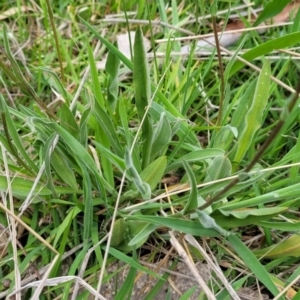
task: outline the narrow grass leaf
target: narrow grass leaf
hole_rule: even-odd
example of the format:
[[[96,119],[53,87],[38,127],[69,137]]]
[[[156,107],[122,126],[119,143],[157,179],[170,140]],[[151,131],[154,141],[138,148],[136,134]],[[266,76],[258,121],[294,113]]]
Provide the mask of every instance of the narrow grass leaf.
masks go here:
[[[299,183],[289,186],[261,195],[234,203],[227,203],[222,206],[223,211],[224,210],[228,210],[239,209],[258,205],[282,200],[287,201],[288,198],[297,197],[298,199],[299,195],[299,191],[300,185]]]
[[[116,154],[120,157],[124,156],[123,150],[120,143],[120,140],[117,134],[117,131],[113,123],[111,118],[100,105],[98,102],[95,102],[95,107],[94,114],[96,118],[96,119],[103,130],[109,141]],[[107,143],[106,139],[102,139],[104,140],[101,140],[103,145],[107,147]]]
[[[83,194],[84,214],[84,223],[83,221],[84,229],[83,237],[84,241],[84,245],[87,246],[88,242],[91,237],[91,232],[93,224],[93,202],[92,189],[92,185],[90,177],[85,167],[82,163],[80,163],[82,172],[83,174]]]
[[[58,242],[68,226],[72,223],[73,218],[75,218],[77,214],[81,212],[81,211],[77,206],[75,207],[74,207],[68,212],[63,221],[59,227],[55,236],[55,237],[53,244],[54,249],[58,243]]]
[[[162,276],[160,280],[157,281],[157,282],[151,289],[147,294],[143,300],[149,300],[158,299],[160,294],[160,292],[163,288],[164,285],[167,281],[171,274],[169,272],[165,272]],[[169,270],[174,271],[178,262],[176,261],[178,260],[173,260],[171,265],[169,268]],[[166,297],[165,299],[167,300]]]
[[[133,288],[135,283],[135,279],[137,270],[133,267],[131,267],[126,277],[126,278],[117,294],[115,295],[114,299],[117,300],[131,299]]]
[[[231,234],[227,236],[227,239],[232,247],[234,248],[236,253],[243,261],[246,265],[253,273],[255,277],[256,278],[274,295],[272,296],[276,296],[279,292],[277,288],[273,282],[269,274],[252,252],[250,251],[236,235],[232,234]]]
[[[280,241],[276,244],[266,248],[259,250],[253,250],[253,254],[258,257],[263,257],[269,259],[274,259],[284,257],[300,257],[300,236],[295,234],[288,238]]]
[[[300,230],[300,222],[298,221],[292,220],[294,221],[293,223],[285,222],[281,222],[263,221],[256,224],[263,227],[271,228],[269,229],[274,229],[287,232],[299,232]]]
[[[272,18],[279,14],[291,1],[292,0],[280,0],[282,1],[273,0],[266,4],[266,5],[263,10],[259,15],[253,25],[254,26],[256,26],[268,19]]]
[[[145,222],[139,222],[141,223],[142,223],[140,227],[138,222],[133,221],[129,221],[128,224],[130,231],[130,235],[134,237],[129,241],[128,246],[132,246],[136,245],[136,247],[140,247],[141,245],[142,244],[146,242],[152,232],[157,229],[159,225]]]
[[[300,32],[295,32],[297,33],[293,33],[285,35],[281,37],[270,40],[258,46],[251,49],[241,56],[244,59],[249,62],[256,58],[264,55],[270,53],[275,50],[287,48],[291,47],[296,44],[300,42]],[[244,63],[240,61],[236,61],[232,67],[233,68],[229,71],[231,76],[241,69],[244,65]]]
[[[94,143],[101,154],[101,155],[106,157],[110,162],[112,164],[118,168],[121,172],[124,172],[126,167],[125,168],[125,164],[124,159],[123,159],[116,155],[110,150],[106,148],[101,144],[97,142],[94,142]]]
[[[18,132],[15,127],[13,119],[12,119],[10,114],[6,103],[1,93],[0,95],[0,112],[3,122],[4,123],[5,122],[7,125],[7,127],[10,137],[14,143],[17,151],[19,151],[21,155],[22,155],[26,162],[25,167],[27,163],[29,167],[36,173],[38,172],[38,168],[37,167],[33,161],[29,156],[24,148],[23,144],[21,140]],[[6,119],[4,120],[3,119],[4,117]]]
[[[255,134],[262,124],[262,119],[264,110],[267,104],[269,96],[270,78],[271,73],[270,66],[270,61],[266,60],[260,73],[258,79],[254,96],[252,104],[247,113],[245,117],[245,126],[238,140],[237,150],[235,155],[234,162],[238,164],[240,163],[253,141]]]
[[[144,267],[137,262],[131,257],[130,257],[118,250],[111,247],[109,247],[108,252],[113,256],[121,261],[125,262],[124,263],[129,265],[140,271],[156,278],[161,279],[161,277],[157,274],[155,272],[151,271],[147,268]],[[107,246],[102,246],[101,248],[104,250],[108,249],[107,248]]]

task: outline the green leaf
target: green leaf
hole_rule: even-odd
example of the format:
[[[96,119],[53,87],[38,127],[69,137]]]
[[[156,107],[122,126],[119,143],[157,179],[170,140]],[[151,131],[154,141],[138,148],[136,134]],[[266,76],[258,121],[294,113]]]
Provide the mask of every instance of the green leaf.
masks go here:
[[[148,216],[141,216],[130,215],[126,217],[128,219],[145,221],[172,229],[185,233],[186,233],[197,236],[210,237],[214,237],[219,236],[219,234],[216,230],[212,229],[207,229],[202,226],[199,222],[197,222],[175,218],[166,217]]]
[[[146,242],[149,236],[153,231],[159,227],[160,226],[156,224],[152,224],[148,222],[140,221],[135,221],[130,220],[128,223],[129,231],[129,235],[134,238],[129,241],[128,246],[136,246],[137,249],[139,247]]]
[[[236,218],[240,219],[244,219],[250,216],[260,216],[277,215],[287,210],[289,208],[285,207],[269,207],[267,208],[252,209],[248,209],[233,211],[227,211],[220,209],[219,210],[223,215],[228,216],[233,216]]]
[[[131,178],[133,181],[137,189],[145,200],[150,199],[151,193],[151,189],[149,184],[143,181],[141,177],[137,171],[132,161],[131,155],[129,150],[126,150],[125,153],[125,162],[127,170],[131,176]]]
[[[56,246],[61,237],[64,233],[65,231],[70,232],[66,229],[69,228],[70,224],[72,224],[72,220],[77,216],[77,214],[81,212],[81,210],[76,206],[77,207],[73,207],[67,214],[61,224],[58,228],[53,244],[53,247],[56,248]]]
[[[254,98],[256,83],[257,85],[257,79],[255,79],[251,81],[249,80],[247,84],[249,84],[248,85],[245,92],[244,93],[240,98],[237,106],[236,109],[233,114],[231,122],[231,126],[237,129],[238,133],[238,137],[240,135],[245,125],[245,116],[249,109],[252,103],[252,99]]]
[[[233,138],[237,138],[238,136],[238,132],[237,128],[233,127],[229,125],[225,125],[227,126],[222,127],[220,131],[217,131],[216,135],[213,141],[213,145],[212,148],[221,149],[225,150],[223,151],[228,151],[232,146],[232,142]]]
[[[194,209],[198,207],[198,202],[197,185],[195,176],[192,170],[188,164],[184,161],[183,160],[183,165],[185,169],[189,179],[190,187],[191,187],[189,197],[187,202],[182,212],[184,214],[189,211]]]
[[[141,172],[140,176],[142,181],[148,183],[151,189],[151,191],[155,189],[155,188],[160,182],[165,172],[166,167],[167,163],[167,156],[163,156],[158,158],[150,164]]]
[[[300,32],[295,32],[297,33],[288,34],[281,37],[270,40],[258,46],[251,49],[241,56],[243,59],[250,62],[251,61],[258,57],[262,56],[271,52],[275,50],[287,48],[291,47],[296,44],[300,42]],[[236,61],[234,65],[232,67],[230,71],[231,76],[241,69],[244,65],[244,63],[240,61]]]
[[[27,153],[20,138],[19,134],[16,129],[13,119],[12,119],[6,103],[2,95],[1,93],[0,96],[0,114],[2,119],[2,123],[6,126],[10,137],[6,137],[7,139],[11,138],[12,142],[13,140],[14,146],[12,143],[12,148],[16,149],[13,153],[19,161],[20,159],[16,151],[19,151],[21,155],[22,155],[26,162],[20,161],[21,165],[27,168],[31,168],[31,172],[37,173],[38,172],[38,168],[37,167]],[[9,150],[13,150],[14,149],[7,149]],[[28,164],[28,166],[25,165]]]
[[[300,183],[289,186],[261,195],[248,199],[244,200],[244,198],[241,202],[231,203],[227,203],[222,206],[223,211],[224,210],[230,210],[237,209],[254,206],[267,203],[278,201],[282,200],[287,201],[288,198],[293,197],[299,197],[299,195]]]
[[[237,236],[233,234],[227,235],[227,239],[232,247],[234,248],[236,253],[253,273],[256,279],[257,278],[262,284],[266,285],[265,286],[273,295],[274,296],[278,295],[279,292],[272,280],[269,274],[252,252],[251,252]]]
[[[217,156],[224,155],[224,151],[220,149],[214,149],[210,149],[196,150],[185,155],[176,160],[172,163],[166,168],[166,173],[170,172],[170,171],[179,167],[182,167],[183,162],[193,163],[197,163],[209,158],[212,158]]]
[[[270,78],[271,73],[270,66],[270,62],[266,60],[259,75],[254,96],[252,104],[247,113],[245,117],[245,125],[243,130],[238,140],[237,149],[234,160],[235,163],[239,164],[245,155],[252,143],[256,132],[261,127],[263,119],[262,120],[264,110],[267,104],[269,96]]]
[[[172,136],[172,130],[170,126],[170,124],[167,118],[165,113],[163,113],[160,118],[159,122],[158,122],[153,135],[153,139],[151,153],[151,159],[153,159],[162,151],[164,147],[168,145],[171,140]]]
[[[116,102],[117,102],[119,89],[118,84],[118,74],[120,62],[119,58],[114,54],[112,53],[114,52],[109,51],[106,62],[105,69],[109,76],[108,75],[108,80],[107,99],[113,112],[115,110]],[[113,45],[117,48],[117,42]]]
[[[59,148],[55,148],[51,156],[51,164],[54,169],[60,178],[67,184],[75,190],[78,188],[77,183],[74,172],[70,167],[70,166],[67,159],[64,154],[63,154]]]
[[[67,105],[63,103],[59,111],[59,117],[61,121],[61,126],[73,136],[74,136],[74,138],[78,139],[79,135],[79,128],[76,121],[74,116]]]
[[[279,0],[275,0],[268,2],[263,10],[259,15],[255,22],[254,22],[253,26],[256,26],[268,19],[272,18],[279,14],[291,1],[292,0],[285,0],[277,1]]]
[[[84,165],[81,162],[80,165],[83,175],[83,194],[84,214],[84,220],[83,224],[84,230],[83,234],[84,244],[86,247],[91,237],[91,232],[93,224],[93,202],[92,189],[92,185],[90,177],[88,172]]]
[[[113,231],[112,234],[111,241],[110,245],[114,247],[118,246],[125,238],[125,232],[127,231],[128,225],[126,221],[122,218],[115,220],[113,227]]]
[[[205,179],[205,182],[212,181],[228,177],[231,175],[232,168],[230,160],[224,155],[215,157],[210,164],[207,169],[207,175]]]
[[[291,256],[294,257],[300,257],[300,236],[295,234],[286,239],[284,239],[277,244],[271,246],[260,250],[253,250],[253,254],[258,257],[263,257],[268,259],[272,259]]]
[[[108,251],[111,255],[115,257],[119,260],[124,262],[124,263],[129,265],[144,273],[149,274],[149,275],[159,279],[161,279],[161,277],[156,273],[146,268],[141,265],[131,257],[130,257],[118,250],[111,247],[110,248],[109,246]],[[105,250],[108,248],[106,246],[102,246],[102,249]]]
[[[34,183],[35,182],[24,178],[14,176],[10,178],[11,186],[13,194],[13,195],[23,197],[27,197],[33,186]],[[43,184],[39,183],[36,187],[33,193],[34,196],[38,195],[43,196],[51,195],[52,193],[49,189],[44,186]],[[8,188],[6,176],[0,176],[0,191],[5,192],[6,192]]]
[[[273,229],[289,232],[296,232],[300,231],[300,222],[298,221],[294,221],[293,223],[285,222],[274,222],[260,221],[262,222],[258,222],[257,225],[268,228]]]
[[[131,266],[130,270],[126,276],[126,278],[117,294],[115,295],[114,300],[132,299],[131,297],[135,282],[136,275],[137,271],[136,268],[132,267]]]
[[[198,218],[200,222],[205,228],[209,228],[214,229],[222,235],[225,236],[229,233],[228,232],[219,226],[212,217],[208,215],[205,211],[201,211],[196,209],[196,211]]]
[[[139,26],[136,31],[134,45],[133,73],[133,78],[135,93],[135,103],[140,121],[141,123],[143,119],[142,130],[142,134],[141,138],[142,142],[142,167],[143,169],[149,164],[150,160],[152,140],[153,132],[151,118],[147,115],[144,117],[147,107],[150,103],[151,96],[150,81],[149,71],[143,39],[142,29]]]

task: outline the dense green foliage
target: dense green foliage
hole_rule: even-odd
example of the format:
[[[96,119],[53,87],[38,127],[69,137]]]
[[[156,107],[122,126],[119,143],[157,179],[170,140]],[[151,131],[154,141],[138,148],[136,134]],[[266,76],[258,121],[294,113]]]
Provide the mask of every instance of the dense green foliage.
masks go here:
[[[130,267],[125,283],[116,285],[114,299],[130,299],[137,271],[149,273],[157,282],[145,299],[155,299],[168,273],[161,277],[141,264],[140,260],[156,262],[157,257],[164,257],[170,248],[172,232],[183,244],[181,233],[194,236],[200,245],[208,245],[218,264],[223,266],[223,273],[237,292],[242,286],[264,286],[264,292],[276,297],[284,286],[290,298],[300,299],[297,285],[287,286],[300,275],[299,199],[300,181],[299,172],[300,154],[299,105],[295,90],[299,91],[298,80],[297,46],[300,42],[299,13],[285,26],[272,27],[261,36],[254,30],[243,33],[237,42],[230,46],[227,54],[215,49],[198,57],[194,46],[188,56],[179,54],[182,44],[176,38],[212,31],[207,24],[216,20],[226,24],[237,3],[230,5],[229,1],[198,1],[140,1],[104,1],[88,4],[82,1],[58,1],[55,5],[42,1],[22,11],[22,2],[0,4],[0,14],[3,18],[1,38],[0,157],[2,170],[0,177],[1,202],[0,207],[0,228],[5,245],[1,247],[0,277],[11,281],[9,287],[0,281],[0,297],[26,285],[26,277],[33,276],[28,282],[38,281],[36,274],[48,281],[37,283],[38,289],[28,288],[23,296],[27,299],[70,299],[86,299],[116,274],[105,273],[105,267],[120,260]],[[217,299],[227,299],[229,293],[220,277],[213,273],[216,280],[207,283]],[[274,0],[255,4],[265,7],[257,24],[277,15],[285,6],[274,8]],[[119,33],[135,31],[130,40],[132,60],[128,58],[116,40]],[[195,245],[185,241],[186,250],[194,261],[205,260]],[[144,36],[148,38],[151,45],[152,57],[146,53]],[[175,248],[166,259],[177,263],[178,254]],[[106,17],[111,14],[122,14],[118,21]],[[247,28],[252,26],[246,17],[240,16]],[[107,53],[107,59],[103,70],[98,67]],[[78,276],[75,284],[71,281],[65,275]],[[79,276],[87,285],[79,289]],[[51,280],[56,280],[58,285],[51,287]],[[180,299],[189,299],[189,291]],[[29,268],[35,270],[34,276],[28,273]],[[132,18],[141,20],[138,26]],[[199,299],[207,297],[203,291]],[[198,18],[210,14],[207,19]]]

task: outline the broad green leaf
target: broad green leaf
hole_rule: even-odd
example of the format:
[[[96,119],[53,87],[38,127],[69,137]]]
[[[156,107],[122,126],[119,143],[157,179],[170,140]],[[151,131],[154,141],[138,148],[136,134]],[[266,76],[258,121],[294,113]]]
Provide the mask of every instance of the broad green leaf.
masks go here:
[[[143,182],[144,182],[148,183],[151,189],[152,190],[156,189],[155,188],[160,182],[165,172],[166,167],[167,163],[167,156],[163,156],[158,158],[150,164],[141,172],[140,176]]]
[[[259,128],[262,126],[262,121],[263,113],[268,101],[269,96],[270,78],[271,73],[270,66],[270,62],[266,60],[260,73],[258,79],[254,96],[252,104],[249,110],[245,116],[245,125],[243,130],[238,140],[237,149],[234,160],[235,163],[239,164],[245,155],[247,151],[253,142],[254,136]]]
[[[109,51],[106,62],[105,69],[108,74],[108,79],[107,98],[108,102],[113,112],[115,110],[116,102],[117,102],[119,89],[118,84],[118,74],[120,62],[119,58],[114,54],[110,51]],[[117,42],[113,45],[117,48]]]
[[[166,173],[170,172],[172,170],[182,166],[183,162],[194,163],[198,163],[206,159],[211,158],[222,155],[224,155],[224,150],[218,149],[204,149],[202,150],[196,150],[185,155],[176,160],[172,163],[166,168]]]
[[[241,56],[244,60],[249,61],[249,62],[256,58],[272,52],[272,51],[280,49],[288,48],[300,42],[300,32],[295,32],[297,33],[288,34],[281,37],[270,40],[258,46],[251,49]],[[231,70],[230,69],[230,74],[231,76],[241,69],[244,65],[244,63],[240,61],[236,61]]]
[[[67,184],[75,190],[78,188],[77,183],[74,172],[71,168],[66,157],[65,156],[61,151],[59,148],[55,148],[51,156],[51,164],[54,169],[60,178]]]
[[[231,175],[232,168],[230,160],[225,155],[221,155],[214,158],[207,168],[207,175],[205,179],[205,182],[212,181],[228,177]]]
[[[268,19],[272,18],[279,14],[291,1],[292,0],[283,0],[279,1],[277,0],[273,0],[269,2],[268,2],[261,13],[260,13],[258,17],[254,23],[253,26],[256,26]]]
[[[231,234],[227,236],[227,239],[232,247],[235,249],[236,254],[240,257],[247,267],[251,270],[255,277],[256,278],[274,295],[272,296],[276,296],[279,292],[277,288],[273,282],[270,275],[255,256],[244,244],[236,235],[232,234]]]
[[[253,254],[258,257],[262,257],[272,259],[283,257],[290,257],[288,256],[296,257],[300,257],[300,236],[298,235],[293,235],[288,238],[283,240],[276,244],[266,248],[259,250],[253,250]]]
[[[127,230],[127,226],[128,228],[127,222],[122,218],[115,220],[113,227],[113,231],[112,234],[111,241],[110,245],[114,247],[118,246],[125,238],[125,233]]]
[[[142,133],[141,137],[142,143],[142,169],[144,169],[150,162],[151,149],[153,132],[152,123],[149,115],[145,115],[146,109],[150,102],[151,97],[150,80],[149,69],[147,61],[145,47],[144,47],[142,30],[139,26],[136,31],[134,45],[133,73],[133,78],[135,93],[135,102],[139,118],[142,123]]]

